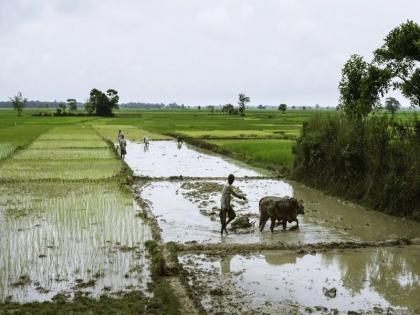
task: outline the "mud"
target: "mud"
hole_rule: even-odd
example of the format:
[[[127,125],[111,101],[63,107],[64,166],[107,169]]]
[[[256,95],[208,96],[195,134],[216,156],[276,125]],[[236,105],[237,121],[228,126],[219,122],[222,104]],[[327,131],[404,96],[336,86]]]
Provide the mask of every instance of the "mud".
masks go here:
[[[219,207],[221,191],[224,181],[186,181],[182,182],[160,181],[152,182],[138,188],[138,193],[141,199],[145,200],[156,217],[162,232],[164,242],[172,241],[183,243],[193,242],[204,243],[239,243],[243,244],[258,243],[267,243],[271,244],[281,242],[292,244],[309,244],[323,242],[362,241],[371,241],[404,238],[410,239],[420,237],[420,224],[394,217],[375,211],[367,211],[362,207],[340,201],[316,191],[294,183],[290,184],[281,180],[236,180],[234,185],[240,193],[247,195],[248,201],[234,199],[232,203],[238,216],[248,215],[254,226],[246,231],[235,231],[224,237],[220,237]],[[278,226],[272,234],[267,226],[261,234],[258,230],[258,203],[260,198],[267,195],[294,196],[305,201],[305,215],[298,216],[300,229],[293,229],[293,224],[288,225],[288,229],[284,231]]]
[[[125,160],[136,176],[149,177],[161,177],[168,178],[172,176],[195,177],[226,177],[231,173],[238,177],[267,175],[264,171],[251,169],[235,161],[204,151],[193,149],[189,145],[184,143],[179,149],[175,141],[151,141],[148,147],[141,143],[127,141],[127,154]]]
[[[248,255],[226,255],[220,256],[189,254],[180,257],[180,261],[187,273],[187,278],[195,294],[209,314],[227,313],[232,314],[288,314],[305,313],[340,314],[348,312],[402,314],[414,314],[420,311],[420,266],[418,262],[420,258],[420,246],[415,246],[405,247],[362,249],[309,254],[298,254],[286,251],[271,251]]]

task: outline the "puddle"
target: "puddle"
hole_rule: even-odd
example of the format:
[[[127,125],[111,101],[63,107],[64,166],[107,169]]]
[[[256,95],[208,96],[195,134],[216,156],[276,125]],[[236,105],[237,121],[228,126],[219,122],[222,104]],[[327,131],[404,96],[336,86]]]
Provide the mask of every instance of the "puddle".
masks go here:
[[[341,202],[332,197],[326,196],[317,191],[280,180],[259,180],[250,179],[235,181],[234,186],[241,192],[246,194],[248,199],[246,202],[236,199],[232,203],[237,215],[250,214],[250,221],[255,223],[255,228],[248,230],[239,230],[223,237],[220,236],[219,208],[221,191],[224,180],[174,182],[166,181],[150,182],[143,187],[139,188],[141,197],[149,202],[152,211],[158,218],[164,241],[212,243],[224,242],[239,243],[265,243],[282,242],[307,244],[321,242],[386,240],[392,238],[407,238],[420,237],[420,224],[411,221],[407,221],[375,211],[368,211],[361,207]],[[305,215],[299,215],[299,229],[293,230],[289,229],[294,223],[288,225],[288,229],[284,232],[279,225],[272,234],[269,229],[269,221],[261,234],[258,230],[259,199],[266,195],[287,196],[294,196],[305,201]]]
[[[220,196],[224,181],[210,181],[172,182],[166,181],[150,183],[140,189],[140,196],[149,202],[153,213],[158,217],[158,221],[161,228],[164,241],[187,242],[195,241],[205,243],[229,242],[234,243],[282,242],[305,243],[314,243],[318,242],[348,240],[342,233],[336,232],[322,225],[316,225],[307,220],[306,216],[299,216],[299,222],[300,229],[282,231],[281,227],[277,227],[274,233],[269,232],[269,223],[261,234],[258,230],[258,215],[259,211],[258,204],[261,197],[266,195],[293,196],[293,187],[283,181],[277,180],[241,180],[235,181],[234,185],[238,190],[247,195],[248,201],[234,199],[232,204],[238,216],[251,213],[250,221],[254,223],[254,228],[249,230],[239,230],[223,237],[220,236],[220,226],[218,209],[220,205]]]
[[[0,186],[0,302],[10,298],[14,301],[23,302],[50,300],[55,294],[62,293],[72,296],[77,291],[89,292],[94,297],[104,294],[137,289],[146,292],[147,283],[151,281],[149,269],[145,254],[144,241],[152,238],[149,229],[139,218],[135,218],[137,208],[133,201],[130,193],[121,191],[118,184],[85,184],[45,183],[41,184]]]
[[[190,254],[180,257],[193,291],[209,314],[295,314],[299,313],[346,314],[349,310],[364,313],[412,314],[420,312],[420,255],[420,247],[416,246],[397,248],[382,248],[331,252],[301,255],[285,251],[271,251],[247,256],[236,255],[220,257]]]
[[[144,144],[127,141],[127,154],[125,160],[136,176],[163,177],[179,176],[190,177],[226,177],[231,173],[238,177],[247,177],[264,176],[261,172],[248,168],[250,167],[241,166],[236,162],[220,156],[193,149],[185,143],[179,148],[175,141],[150,141],[149,147],[145,147]]]

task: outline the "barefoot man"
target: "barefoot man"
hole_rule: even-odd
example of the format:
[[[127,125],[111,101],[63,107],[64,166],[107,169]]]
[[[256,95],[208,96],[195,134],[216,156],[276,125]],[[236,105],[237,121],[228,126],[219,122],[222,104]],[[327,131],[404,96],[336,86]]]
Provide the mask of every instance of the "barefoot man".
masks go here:
[[[236,215],[230,203],[231,199],[231,195],[232,195],[240,199],[246,200],[246,197],[235,192],[232,185],[235,178],[233,174],[228,175],[228,184],[225,184],[222,192],[221,203],[220,217],[221,225],[221,232],[222,236],[224,231],[228,235],[228,233],[226,229],[227,225],[236,217]],[[228,220],[226,223],[226,216],[228,216]]]

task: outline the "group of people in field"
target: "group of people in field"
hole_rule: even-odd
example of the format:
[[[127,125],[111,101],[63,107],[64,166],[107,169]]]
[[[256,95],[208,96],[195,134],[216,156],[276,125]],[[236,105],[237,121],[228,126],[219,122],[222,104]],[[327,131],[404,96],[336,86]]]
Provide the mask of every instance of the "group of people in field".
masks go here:
[[[298,225],[297,214],[304,214],[302,201],[298,201],[294,198],[287,197],[283,198],[270,196],[261,199],[259,204],[260,208],[260,230],[262,231],[267,220],[271,217],[271,231],[273,231],[274,225],[276,220],[283,224],[283,229],[286,229],[286,223],[295,221]],[[245,196],[236,192],[233,187],[233,183],[235,179],[234,175],[230,174],[227,179],[227,184],[225,184],[222,191],[220,213],[219,213],[221,225],[221,236],[225,233],[228,234],[227,225],[235,219],[236,214],[232,207],[231,202],[232,196],[243,200],[247,200]],[[124,160],[125,156],[127,153],[127,144],[123,133],[119,130],[117,137],[120,150],[121,160]],[[145,151],[149,148],[149,138],[145,136],[143,140]],[[183,139],[178,136],[177,139],[177,148],[180,149],[183,143]]]

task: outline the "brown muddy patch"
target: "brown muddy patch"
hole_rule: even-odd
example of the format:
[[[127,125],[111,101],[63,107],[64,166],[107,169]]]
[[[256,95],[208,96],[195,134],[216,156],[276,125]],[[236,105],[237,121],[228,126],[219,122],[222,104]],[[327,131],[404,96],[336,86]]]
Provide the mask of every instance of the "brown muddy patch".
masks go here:
[[[227,254],[221,256],[190,254],[183,255],[179,258],[195,297],[210,314],[228,313],[233,314],[288,314],[305,313],[338,314],[350,312],[369,313],[412,314],[420,312],[420,266],[418,262],[420,258],[420,246],[357,249],[308,254],[302,254],[286,251],[269,251],[252,254],[231,255]]]

